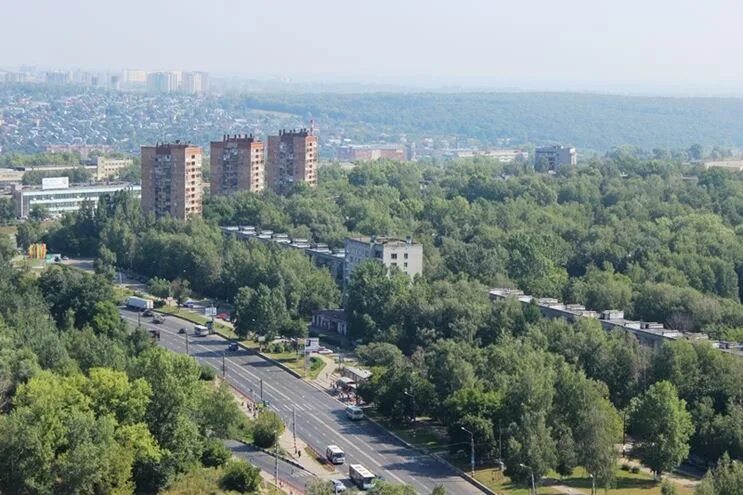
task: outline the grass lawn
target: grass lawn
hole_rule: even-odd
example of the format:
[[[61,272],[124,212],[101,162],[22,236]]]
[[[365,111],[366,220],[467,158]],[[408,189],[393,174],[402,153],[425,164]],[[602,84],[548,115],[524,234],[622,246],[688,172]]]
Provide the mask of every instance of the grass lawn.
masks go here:
[[[375,410],[366,410],[366,414],[389,430],[393,432],[407,442],[418,447],[438,452],[446,448],[447,439],[443,438],[430,428],[425,427],[420,421],[425,421],[425,418],[419,418],[415,428],[409,425],[403,425],[385,418]]]
[[[653,480],[651,475],[643,472],[637,473],[633,473],[616,468],[616,479],[614,487],[608,490],[608,495],[661,495],[660,483]],[[591,482],[590,478],[582,468],[578,468],[570,478],[567,478],[561,483],[572,488],[583,489],[586,493],[590,493]],[[682,486],[679,484],[675,484],[678,495],[693,495],[693,489]]]
[[[297,356],[296,352],[292,351],[280,353],[272,353],[264,352],[265,355],[279,362],[306,378],[315,379],[326,366],[325,362],[321,358],[313,357],[310,358],[307,369],[307,374],[305,377],[305,368],[302,356]]]
[[[660,483],[655,482],[649,474],[643,473],[633,473],[621,470],[617,466],[615,486],[606,492],[609,495],[660,495]],[[496,468],[484,468],[476,471],[475,478],[499,494],[510,495],[529,495],[528,487],[514,484]],[[573,476],[559,481],[562,485],[579,490],[587,495],[591,492],[591,480],[583,468],[577,468]],[[554,495],[562,493],[551,486],[543,486],[538,489],[539,495]],[[693,495],[692,489],[676,484],[678,495]],[[468,471],[468,466],[457,463],[461,469]],[[603,494],[604,492],[601,488],[598,493]],[[552,477],[558,478],[553,472]]]

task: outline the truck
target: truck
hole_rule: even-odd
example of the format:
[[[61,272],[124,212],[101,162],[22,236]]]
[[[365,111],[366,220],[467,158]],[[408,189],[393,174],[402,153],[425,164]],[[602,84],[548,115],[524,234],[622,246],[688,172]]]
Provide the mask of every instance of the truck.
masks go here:
[[[194,325],[194,335],[198,337],[205,336],[209,335],[210,331],[209,330],[206,326],[202,325]]]
[[[143,310],[152,309],[154,305],[152,300],[134,296],[131,296],[126,299],[126,306],[131,309],[139,310]]]

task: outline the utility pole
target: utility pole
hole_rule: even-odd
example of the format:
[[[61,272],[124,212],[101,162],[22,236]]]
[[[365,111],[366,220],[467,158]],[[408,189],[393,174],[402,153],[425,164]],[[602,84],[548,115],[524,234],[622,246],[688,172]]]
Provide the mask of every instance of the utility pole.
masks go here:
[[[186,354],[188,357],[189,353],[189,345],[188,332],[187,329],[184,333],[185,342],[186,348]]]
[[[278,456],[278,450],[279,438],[278,431],[276,431],[276,436],[274,449],[275,463],[275,485],[278,490],[279,484],[279,479]]]
[[[226,372],[225,353],[225,351],[223,351],[222,354],[222,377],[225,378]]]
[[[263,404],[263,380],[261,377],[260,382],[260,399]]]
[[[475,475],[475,454],[474,433],[469,430],[463,427],[460,428],[466,432],[470,435],[471,456],[470,460],[471,466],[471,475],[474,479]]]
[[[297,407],[293,406],[292,413],[292,423],[293,435],[294,449],[296,453],[297,451],[296,430],[296,408]]]
[[[537,494],[535,486],[535,481],[533,469],[531,467],[522,463],[518,465],[524,469],[528,469],[530,472],[531,485],[530,494],[533,495],[537,495]]]

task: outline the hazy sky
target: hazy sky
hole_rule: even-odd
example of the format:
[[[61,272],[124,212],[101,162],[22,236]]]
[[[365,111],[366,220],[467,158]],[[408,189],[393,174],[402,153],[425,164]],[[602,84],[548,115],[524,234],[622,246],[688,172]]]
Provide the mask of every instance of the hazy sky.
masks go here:
[[[187,69],[239,74],[257,78],[278,76],[306,80],[338,80],[440,85],[452,84],[554,89],[680,88],[743,91],[743,3],[736,0],[429,0],[179,0],[0,0],[0,68],[22,64],[87,68]]]

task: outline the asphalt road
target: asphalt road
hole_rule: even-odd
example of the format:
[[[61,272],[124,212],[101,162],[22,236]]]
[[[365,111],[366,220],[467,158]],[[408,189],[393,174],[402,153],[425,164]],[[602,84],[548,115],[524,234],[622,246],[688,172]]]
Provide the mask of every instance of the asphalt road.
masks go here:
[[[225,444],[236,456],[249,462],[263,471],[267,473],[274,474],[276,467],[276,458],[252,446],[233,440],[225,441]],[[305,484],[314,477],[312,473],[296,467],[289,463],[279,459],[278,464],[278,469],[279,479],[284,483],[303,491]]]
[[[296,410],[296,435],[319,452],[324,452],[327,445],[336,444],[346,452],[347,463],[359,463],[386,481],[409,484],[422,494],[430,494],[436,485],[442,484],[451,495],[483,493],[446,465],[430,457],[408,448],[383,429],[366,420],[355,422],[347,420],[343,405],[327,393],[306,382],[295,377],[254,353],[244,350],[228,352],[226,340],[216,335],[194,337],[192,324],[176,318],[166,318],[165,323],[157,325],[152,323],[150,318],[142,318],[142,325],[148,329],[161,330],[160,344],[173,351],[182,353],[186,352],[186,338],[188,338],[189,354],[214,368],[221,374],[223,355],[226,369],[226,378],[235,388],[255,400],[260,400],[260,384],[263,379],[263,399],[280,414],[289,429],[292,424],[292,412]],[[122,309],[121,314],[128,321],[137,324],[137,313]],[[188,336],[176,334],[181,326],[189,329]],[[341,473],[346,475],[345,466],[341,466]]]

